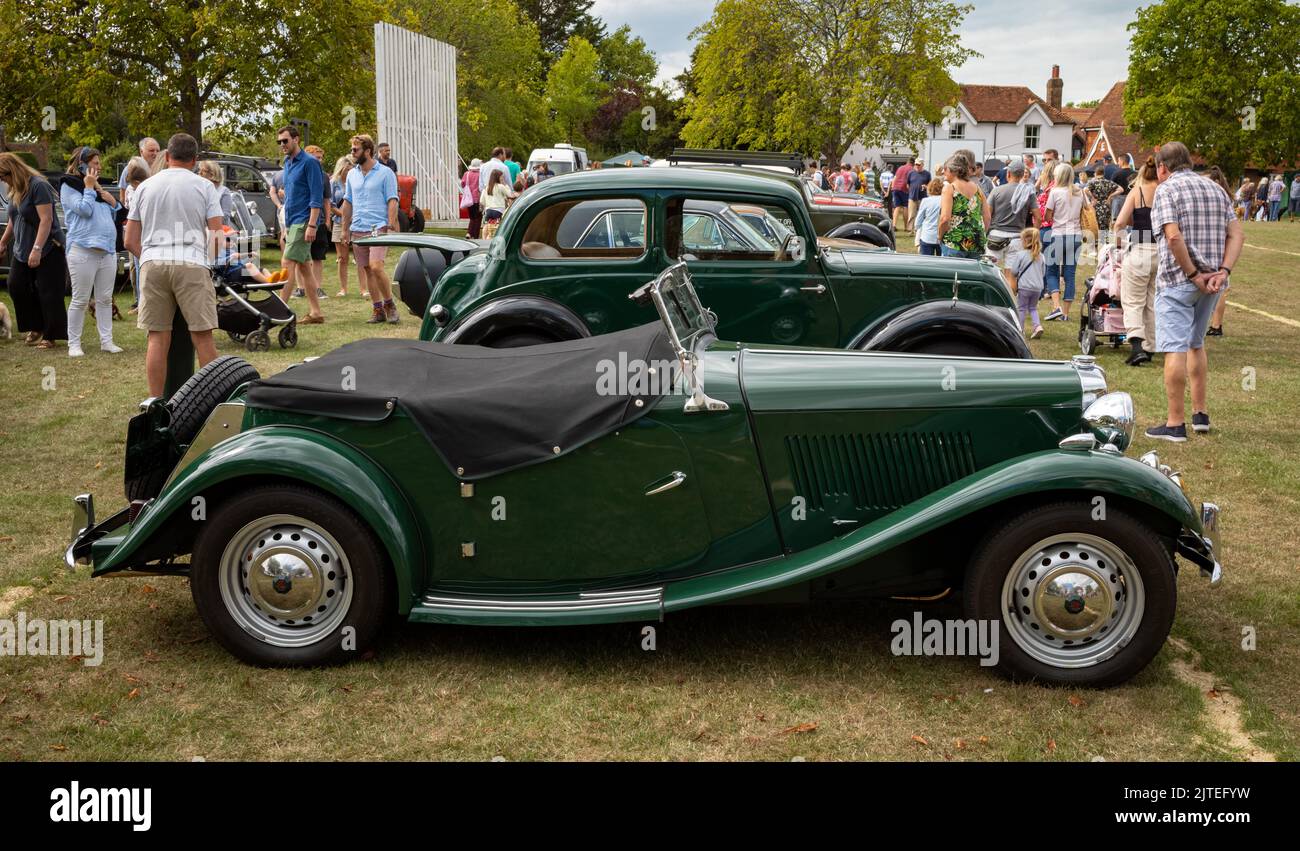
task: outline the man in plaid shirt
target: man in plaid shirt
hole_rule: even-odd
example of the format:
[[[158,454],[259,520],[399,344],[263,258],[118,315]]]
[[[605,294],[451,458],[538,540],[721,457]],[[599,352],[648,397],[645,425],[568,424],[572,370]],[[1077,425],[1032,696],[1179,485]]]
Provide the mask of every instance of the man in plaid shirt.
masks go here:
[[[1161,147],[1155,156],[1159,183],[1151,211],[1152,229],[1157,239],[1159,263],[1156,284],[1156,350],[1164,353],[1164,378],[1168,407],[1166,422],[1147,429],[1146,436],[1176,442],[1186,442],[1184,395],[1189,374],[1193,407],[1192,425],[1195,432],[1211,431],[1206,398],[1207,359],[1203,341],[1215,306],[1244,244],[1244,234],[1226,193],[1214,182],[1192,172],[1190,151],[1181,142],[1169,142]]]

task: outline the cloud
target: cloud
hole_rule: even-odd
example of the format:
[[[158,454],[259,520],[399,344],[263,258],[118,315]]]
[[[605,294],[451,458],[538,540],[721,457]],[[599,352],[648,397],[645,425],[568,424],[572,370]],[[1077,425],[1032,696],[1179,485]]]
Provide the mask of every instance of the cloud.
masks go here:
[[[1085,6],[1060,0],[1040,0],[1027,6],[1022,0],[979,0],[963,23],[960,34],[963,45],[982,54],[953,72],[959,82],[1026,86],[1043,96],[1052,65],[1061,64],[1065,101],[1100,99],[1116,81],[1127,77],[1129,33],[1125,29],[1135,16],[1133,0],[1094,0]],[[626,23],[656,54],[660,63],[659,82],[673,78],[687,66],[693,46],[688,34],[712,15],[714,0],[675,0],[670,7],[638,0],[595,0],[592,10],[612,29]]]

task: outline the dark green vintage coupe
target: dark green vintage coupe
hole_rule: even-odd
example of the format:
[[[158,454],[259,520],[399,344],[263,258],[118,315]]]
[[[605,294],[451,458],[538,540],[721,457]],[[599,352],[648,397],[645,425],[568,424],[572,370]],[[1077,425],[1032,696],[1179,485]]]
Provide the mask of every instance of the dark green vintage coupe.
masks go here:
[[[690,607],[733,602],[786,603],[961,591],[968,617],[993,622],[1001,638],[1000,668],[1014,676],[1098,686],[1121,682],[1142,669],[1161,648],[1174,617],[1177,553],[1218,583],[1217,507],[1191,504],[1179,476],[1150,455],[1139,461],[1124,456],[1135,421],[1127,393],[1107,393],[1103,374],[1089,358],[1055,362],[892,354],[724,343],[679,263],[633,294],[661,320],[627,331],[524,349],[501,349],[388,339],[361,340],[264,381],[239,357],[222,357],[201,370],[171,401],[148,401],[128,431],[126,470],[132,505],[97,524],[90,495],[80,495],[67,564],[92,561],[95,574],[187,574],[199,613],[220,643],[240,658],[257,664],[304,665],[343,661],[367,646],[390,615],[426,622],[493,625],[548,625],[657,620]]]
[[[365,243],[409,247],[394,273],[404,302],[423,322],[420,339],[508,347],[580,338],[636,327],[654,319],[653,309],[627,300],[628,293],[676,262],[685,261],[702,297],[720,316],[720,337],[756,343],[1020,358],[1029,358],[1009,291],[997,268],[982,261],[902,255],[857,241],[817,237],[798,180],[749,171],[684,168],[648,168],[579,173],[553,178],[525,191],[508,211],[486,252],[470,241],[429,234],[395,234],[369,239]]]

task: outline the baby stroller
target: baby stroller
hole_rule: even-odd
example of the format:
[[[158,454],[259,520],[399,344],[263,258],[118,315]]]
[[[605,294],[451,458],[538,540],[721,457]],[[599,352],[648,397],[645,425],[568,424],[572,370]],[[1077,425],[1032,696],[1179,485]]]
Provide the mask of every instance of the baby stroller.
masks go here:
[[[1115,245],[1106,245],[1101,251],[1098,261],[1096,275],[1088,280],[1085,310],[1080,311],[1079,343],[1082,353],[1086,355],[1094,354],[1102,338],[1106,338],[1112,348],[1118,348],[1126,340],[1126,331],[1120,297],[1121,287],[1122,253]]]
[[[285,285],[281,282],[259,283],[244,276],[240,267],[233,269],[214,267],[212,275],[218,298],[218,327],[227,332],[232,341],[243,343],[249,352],[266,351],[270,346],[270,328],[278,326],[277,338],[281,348],[292,348],[297,344],[296,315],[279,297],[278,291]],[[266,297],[254,299],[253,295],[264,293]]]

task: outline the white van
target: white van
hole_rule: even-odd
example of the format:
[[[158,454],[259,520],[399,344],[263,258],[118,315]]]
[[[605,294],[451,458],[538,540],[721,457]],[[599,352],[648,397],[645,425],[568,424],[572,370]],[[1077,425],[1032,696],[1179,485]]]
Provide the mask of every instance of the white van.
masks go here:
[[[567,143],[556,143],[553,147],[535,149],[530,153],[527,165],[527,171],[532,172],[538,164],[544,162],[548,164],[550,170],[557,175],[587,169],[589,164],[586,150]]]

